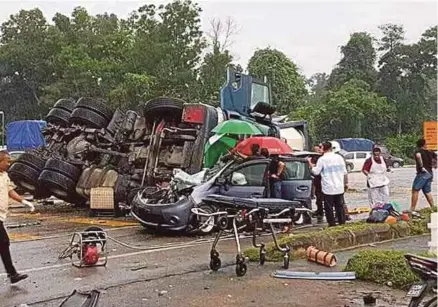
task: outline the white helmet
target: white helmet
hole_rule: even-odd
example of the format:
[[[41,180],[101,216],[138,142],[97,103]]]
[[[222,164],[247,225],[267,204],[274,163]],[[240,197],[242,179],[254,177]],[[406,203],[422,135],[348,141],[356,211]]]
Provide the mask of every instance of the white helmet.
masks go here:
[[[339,143],[335,141],[331,141],[330,143],[332,144],[332,151],[335,153],[339,152],[341,149]]]

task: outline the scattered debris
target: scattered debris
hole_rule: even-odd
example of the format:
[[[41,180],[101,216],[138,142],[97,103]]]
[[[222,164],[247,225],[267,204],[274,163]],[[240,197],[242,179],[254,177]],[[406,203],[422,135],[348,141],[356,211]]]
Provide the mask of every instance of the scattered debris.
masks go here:
[[[163,290],[158,293],[159,296],[163,296],[169,292],[165,290]]]
[[[146,264],[145,266],[135,267],[136,268],[131,268],[131,271],[138,271],[143,269],[147,269],[148,267]]]
[[[10,229],[26,227],[31,226],[36,226],[41,225],[41,222],[37,221],[37,222],[24,223],[16,224],[6,225],[6,228]]]
[[[290,279],[299,279],[320,280],[354,280],[356,277],[354,272],[305,272],[287,271],[282,270],[274,272],[273,277],[277,278]]]
[[[230,295],[227,295],[228,298],[232,298],[232,295],[228,294]]]
[[[365,296],[364,295],[363,300],[365,305],[369,305],[377,303],[376,302],[376,298],[374,297],[370,294],[369,294]]]
[[[96,307],[98,303],[98,301],[100,297],[100,292],[96,290],[93,290],[89,292],[80,292],[76,290],[74,290],[71,295],[66,298],[59,306],[60,307]]]

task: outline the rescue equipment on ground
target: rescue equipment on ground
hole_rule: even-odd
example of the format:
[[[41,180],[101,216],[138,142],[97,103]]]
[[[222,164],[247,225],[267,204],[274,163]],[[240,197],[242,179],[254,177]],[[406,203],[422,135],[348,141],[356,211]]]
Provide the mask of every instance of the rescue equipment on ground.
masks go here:
[[[307,259],[310,261],[330,267],[334,267],[337,263],[337,261],[336,256],[332,253],[327,252],[319,250],[313,246],[309,246],[306,251]]]
[[[220,208],[219,211],[211,213],[205,211],[200,208],[192,208],[191,210],[196,216],[210,219],[214,219],[214,223],[219,230],[212,245],[210,252],[210,269],[217,272],[221,267],[221,261],[216,247],[222,235],[227,229],[230,222],[232,223],[232,229],[229,231],[234,235],[234,239],[236,243],[237,250],[235,271],[237,276],[244,276],[247,271],[244,254],[242,253],[241,248],[239,232],[245,229],[252,229],[253,233],[252,240],[253,247],[259,248],[260,258],[260,265],[264,264],[266,260],[266,251],[264,243],[257,243],[256,237],[260,231],[266,230],[266,226],[268,226],[277,250],[283,253],[283,268],[288,269],[289,265],[291,248],[287,245],[280,245],[277,239],[274,224],[285,224],[292,225],[298,219],[296,212],[300,218],[302,213],[306,213],[310,214],[311,210],[304,208],[295,208],[301,203],[279,199],[248,199],[228,197],[216,195],[212,195],[203,200],[207,203],[210,202]]]
[[[101,227],[90,227],[81,232],[75,232],[72,237],[69,246],[59,255],[59,259],[70,258],[72,265],[79,268],[93,266],[106,266],[108,255],[106,252],[107,238],[107,234]]]

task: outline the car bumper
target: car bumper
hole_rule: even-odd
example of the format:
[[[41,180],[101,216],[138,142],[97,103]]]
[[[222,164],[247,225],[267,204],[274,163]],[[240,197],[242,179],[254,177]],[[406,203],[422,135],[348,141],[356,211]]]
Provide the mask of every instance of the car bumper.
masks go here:
[[[136,219],[144,226],[151,228],[172,231],[182,231],[186,230],[190,223],[190,220],[192,215],[191,210],[194,204],[190,197],[182,199],[177,202],[170,204],[146,204],[141,197],[137,196],[133,201],[131,207],[131,213],[135,219]]]

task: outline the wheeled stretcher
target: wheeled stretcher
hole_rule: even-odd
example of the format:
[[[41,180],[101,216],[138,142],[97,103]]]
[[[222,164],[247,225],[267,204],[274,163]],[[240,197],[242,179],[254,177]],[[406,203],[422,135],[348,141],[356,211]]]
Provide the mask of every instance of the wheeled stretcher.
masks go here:
[[[244,228],[253,228],[252,243],[254,247],[259,248],[260,256],[260,264],[263,265],[266,260],[266,252],[264,243],[257,243],[256,237],[259,231],[263,231],[267,230],[271,233],[276,249],[284,254],[284,259],[283,268],[288,269],[289,265],[290,251],[290,247],[286,245],[279,245],[275,232],[274,224],[286,224],[291,225],[298,220],[300,214],[311,214],[311,210],[307,208],[303,208],[301,202],[280,199],[262,198],[242,198],[230,197],[219,195],[211,195],[202,201],[219,209],[217,212],[210,213],[205,211],[200,208],[192,208],[192,212],[196,215],[214,219],[216,226],[219,230],[212,245],[210,253],[210,266],[211,270],[216,271],[220,269],[221,265],[221,261],[216,247],[222,235],[229,227],[229,223],[232,223],[231,231],[234,235],[237,250],[236,261],[236,275],[243,276],[246,274],[247,268],[240,244],[239,231]]]

